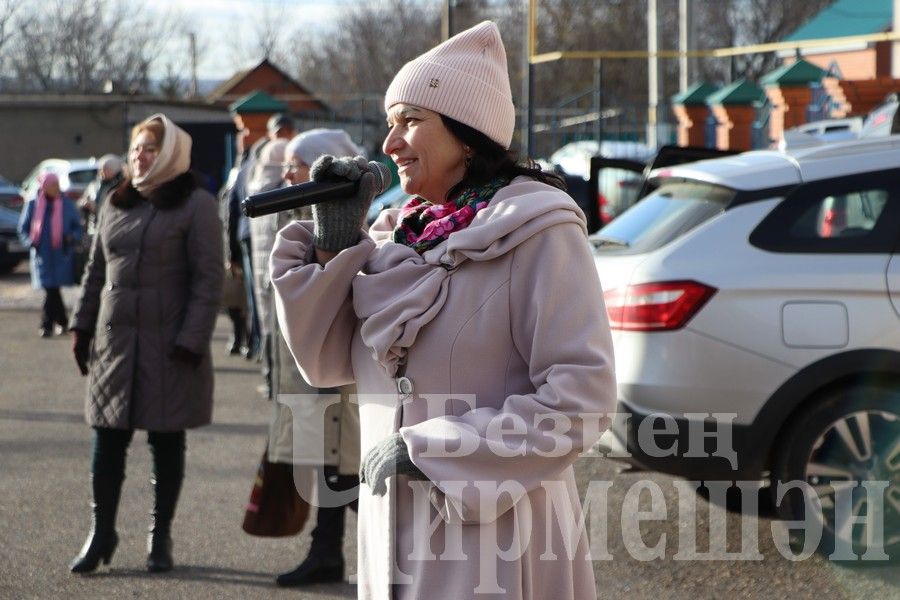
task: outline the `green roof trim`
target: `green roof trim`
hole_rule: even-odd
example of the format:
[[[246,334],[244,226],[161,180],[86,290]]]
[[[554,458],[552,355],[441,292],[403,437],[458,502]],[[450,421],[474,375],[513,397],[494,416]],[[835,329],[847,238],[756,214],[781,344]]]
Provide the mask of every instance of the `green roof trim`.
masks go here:
[[[234,113],[274,113],[287,111],[288,107],[285,103],[273,97],[265,92],[257,90],[246,95],[238,99],[229,105],[229,110]]]
[[[828,38],[879,33],[890,30],[892,26],[893,8],[893,0],[838,0],[833,4],[823,10],[782,41],[797,41],[824,38]]]
[[[766,96],[764,91],[757,85],[747,80],[742,78],[725,87],[708,97],[706,101],[707,105],[751,105],[758,102],[762,102]]]
[[[700,81],[691,86],[683,92],[672,96],[671,101],[672,104],[687,105],[705,105],[707,98],[718,90],[718,88],[704,81]]]
[[[780,67],[763,76],[760,80],[760,84],[765,86],[780,85],[778,86],[795,85],[803,85],[821,81],[827,72],[816,65],[802,59],[791,64],[787,64]]]

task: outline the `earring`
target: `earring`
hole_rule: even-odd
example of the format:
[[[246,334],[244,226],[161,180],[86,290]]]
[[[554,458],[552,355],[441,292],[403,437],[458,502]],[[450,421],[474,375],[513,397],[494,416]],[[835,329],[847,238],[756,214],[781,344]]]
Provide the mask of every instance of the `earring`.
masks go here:
[[[468,154],[465,157],[464,161],[464,165],[467,170],[470,166],[472,162],[472,156]]]

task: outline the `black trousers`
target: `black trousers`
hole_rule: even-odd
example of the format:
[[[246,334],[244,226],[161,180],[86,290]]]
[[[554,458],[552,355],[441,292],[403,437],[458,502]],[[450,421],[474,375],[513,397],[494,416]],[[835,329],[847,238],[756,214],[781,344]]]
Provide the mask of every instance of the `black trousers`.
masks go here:
[[[51,288],[45,288],[45,296],[42,310],[41,321],[41,328],[50,330],[55,323],[67,328],[68,320],[66,310],[61,295],[59,286]]]
[[[357,511],[357,503],[354,499],[350,504],[336,507],[318,507],[316,513],[316,525],[311,534],[310,556],[316,555],[328,562],[343,562],[343,556],[342,549],[345,530],[345,513],[348,506]],[[355,475],[340,475],[336,466],[323,466],[324,482],[320,479],[320,485],[325,485],[335,491],[343,491],[351,489],[359,484],[359,478]]]
[[[104,481],[121,482],[124,478],[127,451],[135,430],[124,430],[98,427],[94,427],[93,450],[91,471],[93,476]],[[153,458],[153,469],[155,478],[171,482],[181,482],[184,474],[185,452],[185,431],[167,432],[157,432],[149,431],[147,436]]]

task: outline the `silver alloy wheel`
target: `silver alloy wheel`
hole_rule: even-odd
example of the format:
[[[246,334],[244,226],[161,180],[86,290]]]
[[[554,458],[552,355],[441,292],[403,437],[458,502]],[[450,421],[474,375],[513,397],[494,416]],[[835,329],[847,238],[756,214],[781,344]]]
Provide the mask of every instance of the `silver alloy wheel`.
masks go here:
[[[857,549],[865,548],[877,540],[878,528],[883,527],[883,546],[887,548],[900,542],[900,415],[882,410],[864,410],[844,415],[829,425],[817,439],[806,462],[805,477],[821,503],[823,524],[834,537],[849,542]],[[842,523],[836,523],[837,506],[846,506],[848,492],[851,516],[864,521],[854,526],[855,518],[843,519]],[[871,487],[869,492],[862,486],[866,482],[887,482],[881,502],[870,502],[870,496],[881,491],[880,484]]]

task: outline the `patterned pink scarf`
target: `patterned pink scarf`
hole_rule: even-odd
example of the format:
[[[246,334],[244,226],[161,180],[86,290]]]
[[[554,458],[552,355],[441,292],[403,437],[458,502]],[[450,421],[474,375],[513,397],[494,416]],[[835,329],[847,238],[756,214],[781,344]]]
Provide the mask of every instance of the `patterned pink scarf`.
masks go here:
[[[63,198],[61,193],[54,199],[48,199],[44,191],[47,185],[54,183],[58,184],[58,176],[49,172],[38,176],[39,190],[36,200],[36,205],[32,217],[30,237],[33,244],[40,244],[47,202],[52,202],[51,229],[51,248],[58,249],[62,247],[63,235]]]
[[[419,197],[409,200],[401,209],[399,221],[393,233],[393,241],[410,247],[420,254],[434,247],[448,238],[450,234],[466,228],[478,212],[487,206],[497,190],[509,184],[509,179],[498,177],[484,185],[466,190],[455,199],[442,204],[433,204]]]

